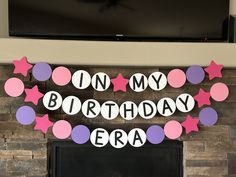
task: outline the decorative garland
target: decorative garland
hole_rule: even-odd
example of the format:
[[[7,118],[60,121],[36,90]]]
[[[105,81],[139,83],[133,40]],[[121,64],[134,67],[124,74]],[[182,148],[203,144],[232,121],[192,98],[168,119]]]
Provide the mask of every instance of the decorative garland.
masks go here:
[[[209,93],[200,88],[198,95],[192,96],[187,93],[180,94],[175,100],[167,97],[161,99],[155,103],[150,100],[145,100],[137,105],[131,101],[126,101],[119,106],[113,101],[107,101],[100,105],[99,102],[93,99],[89,99],[81,103],[80,99],[71,95],[63,99],[59,92],[49,91],[45,94],[39,92],[37,84],[32,88],[25,88],[24,83],[16,77],[11,77],[5,83],[4,88],[6,93],[12,97],[17,97],[21,95],[25,92],[25,102],[30,102],[37,106],[39,100],[43,98],[43,105],[49,110],[56,110],[61,107],[64,112],[69,115],[74,115],[81,111],[88,118],[94,118],[101,114],[105,119],[112,120],[119,115],[126,120],[132,120],[138,115],[145,119],[150,119],[159,114],[166,117],[173,115],[176,110],[186,113],[190,112],[194,107],[196,102],[201,109],[197,118],[187,115],[185,120],[181,123],[175,120],[171,120],[166,123],[163,128],[158,125],[153,125],[148,128],[146,132],[139,128],[132,129],[128,134],[124,131],[120,129],[113,130],[109,135],[105,129],[97,128],[91,132],[85,125],[76,125],[73,129],[68,121],[64,120],[59,120],[54,123],[49,120],[48,113],[39,118],[32,107],[28,106],[19,107],[16,113],[16,118],[19,123],[23,125],[29,125],[36,121],[34,130],[39,130],[46,134],[49,128],[52,127],[52,131],[55,137],[59,139],[65,139],[70,137],[76,144],[84,144],[90,139],[91,143],[97,147],[103,147],[109,142],[114,148],[122,148],[128,143],[135,147],[141,147],[147,140],[153,144],[158,144],[162,142],[165,137],[172,139],[178,139],[182,133],[182,127],[184,127],[186,134],[199,131],[198,126],[199,122],[207,127],[216,124],[218,117],[217,111],[210,107],[211,103],[211,98],[219,103],[223,101],[229,96],[229,90],[226,84],[219,82],[212,85]],[[91,85],[96,91],[106,91],[112,83],[114,93],[119,91],[126,92],[128,83],[131,89],[136,92],[143,92],[148,86],[155,91],[159,91],[165,88],[167,84],[174,88],[181,88],[187,81],[193,85],[200,84],[205,78],[205,71],[208,75],[210,80],[222,77],[222,73],[223,65],[219,65],[212,61],[209,66],[203,69],[202,67],[197,65],[191,66],[187,69],[186,73],[180,69],[174,69],[169,72],[167,76],[161,72],[154,72],[147,78],[143,73],[135,73],[128,79],[124,78],[120,72],[116,78],[111,79],[106,73],[100,72],[91,76],[87,71],[79,70],[72,74],[68,68],[61,66],[56,68],[52,71],[51,66],[43,62],[36,63],[34,66],[27,62],[27,58],[24,57],[19,60],[14,60],[14,74],[20,74],[26,77],[31,69],[33,77],[39,81],[46,81],[51,78],[54,83],[59,86],[64,86],[72,82],[75,88],[80,89],[85,89]],[[208,106],[203,108],[204,104]]]

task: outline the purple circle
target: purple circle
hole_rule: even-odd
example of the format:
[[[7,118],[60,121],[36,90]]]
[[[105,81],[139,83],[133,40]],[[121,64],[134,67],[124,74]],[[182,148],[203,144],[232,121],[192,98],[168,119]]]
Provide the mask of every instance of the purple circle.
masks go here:
[[[158,144],[162,142],[164,140],[165,136],[163,128],[157,125],[152,125],[154,126],[151,126],[148,128],[146,133],[148,141],[153,144]]]
[[[35,79],[39,81],[44,81],[48,80],[51,76],[52,72],[52,70],[49,64],[43,62],[39,62],[35,64],[33,68],[32,73]]]
[[[190,66],[187,70],[186,74],[187,78],[188,81],[193,84],[197,84],[201,83],[204,79],[205,77],[205,73],[202,67],[197,65],[193,65],[195,66]]]
[[[23,106],[19,108],[18,109],[16,113],[16,118],[19,123],[23,125],[29,125],[33,123],[35,119],[36,115],[35,111],[34,110],[34,109],[29,106]]]
[[[199,114],[199,118],[201,123],[206,126],[210,126],[214,125],[217,121],[218,119],[218,115],[216,111],[214,111],[216,110],[210,107],[205,107],[207,108],[202,109]]]
[[[82,125],[77,125],[79,126],[74,127],[72,131],[71,137],[74,142],[78,144],[83,144],[87,142],[90,138],[90,131],[86,126]]]

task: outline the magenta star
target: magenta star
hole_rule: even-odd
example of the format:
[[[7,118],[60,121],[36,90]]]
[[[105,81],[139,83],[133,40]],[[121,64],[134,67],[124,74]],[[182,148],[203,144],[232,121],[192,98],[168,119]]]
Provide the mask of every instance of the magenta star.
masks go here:
[[[16,74],[21,74],[26,77],[28,73],[28,72],[32,67],[32,65],[28,63],[27,59],[28,58],[24,57],[19,60],[14,60],[13,63],[15,67],[13,73]]]
[[[111,82],[114,86],[113,91],[116,92],[120,90],[124,92],[126,92],[126,86],[129,82],[129,80],[124,78],[120,72],[117,77],[113,79],[111,79]]]
[[[53,126],[53,122],[50,121],[48,117],[48,114],[46,114],[42,117],[37,117],[36,115],[36,124],[34,128],[34,130],[39,130],[46,134],[48,130],[48,128],[52,127]]]
[[[222,72],[221,74],[223,67],[223,65],[216,64],[214,61],[211,61],[210,65],[204,69],[208,74],[209,75],[209,79],[211,80],[218,77],[219,78],[223,77],[222,76]]]
[[[209,92],[205,92],[204,90],[200,88],[199,92],[198,94],[194,96],[194,99],[198,102],[198,106],[199,108],[203,106],[204,105],[211,105],[210,98],[211,97]]]
[[[40,91],[39,93],[38,87],[36,84],[33,88],[29,89],[25,89],[26,96],[24,101],[27,102],[31,102],[36,105],[38,105],[38,103],[39,99],[43,97],[43,95]]]
[[[199,119],[197,118],[192,118],[189,114],[188,116],[187,114],[186,119],[185,121],[180,124],[185,128],[186,134],[188,134],[193,131],[198,132],[199,129],[198,128]]]

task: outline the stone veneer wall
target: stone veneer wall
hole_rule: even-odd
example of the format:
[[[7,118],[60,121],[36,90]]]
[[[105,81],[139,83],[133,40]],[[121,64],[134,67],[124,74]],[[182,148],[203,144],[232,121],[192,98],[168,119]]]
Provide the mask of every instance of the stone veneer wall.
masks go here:
[[[102,102],[106,100],[114,100],[119,103],[127,100],[131,100],[138,103],[142,100],[149,99],[155,101],[166,96],[176,98],[180,93],[187,92],[193,95],[197,93],[200,87],[209,90],[211,84],[218,81],[222,81],[229,85],[230,89],[230,96],[226,102],[220,103],[213,102],[212,106],[218,110],[219,116],[219,121],[216,126],[208,127],[200,127],[200,132],[182,136],[180,140],[184,142],[184,176],[189,177],[236,177],[236,84],[236,70],[225,69],[223,73],[223,79],[216,79],[212,81],[205,80],[202,85],[194,86],[187,84],[182,89],[175,89],[168,87],[159,92],[155,92],[149,89],[141,93],[136,93],[128,88],[127,93],[118,92],[113,94],[112,88],[104,92],[97,92],[90,88],[83,91],[75,89],[71,84],[64,87],[54,86],[53,82],[38,83],[30,76],[24,79],[26,87],[34,86],[34,84],[38,84],[39,88],[43,92],[56,89],[64,96],[71,95],[75,95],[83,100],[89,98],[94,98]],[[47,143],[49,138],[53,138],[50,132],[45,136],[40,132],[33,131],[33,126],[22,126],[15,121],[15,114],[17,107],[24,105],[23,100],[24,95],[19,98],[11,98],[6,95],[3,88],[5,80],[12,76],[13,67],[9,65],[1,65],[0,68],[0,177],[43,177],[47,176]],[[140,127],[144,128],[152,124],[162,124],[171,119],[183,120],[184,113],[176,113],[173,117],[167,118],[157,117],[150,120],[145,120],[141,118],[136,118],[131,121],[126,121],[120,118],[110,121],[108,121],[100,117],[93,119],[87,119],[80,114],[75,116],[70,117],[65,115],[59,110],[50,113],[50,119],[54,121],[60,119],[67,119],[75,125],[81,123],[92,127],[119,128],[129,129],[135,127]],[[84,67],[70,66],[72,72],[78,69],[83,69],[88,70],[91,74],[100,71],[106,72],[113,78],[120,72],[128,79],[134,72],[141,72],[148,75],[154,71],[158,71],[158,68],[144,68],[94,67]],[[42,107],[42,101],[36,109],[39,114],[43,114],[48,112]],[[199,109],[195,109],[190,115],[197,115]],[[160,69],[163,73],[168,73],[168,69]]]

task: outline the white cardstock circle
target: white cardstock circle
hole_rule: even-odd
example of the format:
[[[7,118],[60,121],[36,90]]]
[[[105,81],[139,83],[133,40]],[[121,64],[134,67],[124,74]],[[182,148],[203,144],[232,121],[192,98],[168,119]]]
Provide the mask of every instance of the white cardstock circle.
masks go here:
[[[87,71],[83,70],[79,70],[75,72],[72,77],[72,84],[78,89],[86,89],[91,83],[91,77],[89,73]]]
[[[101,107],[101,114],[104,118],[108,120],[112,120],[116,118],[119,114],[119,106],[113,101],[107,101],[103,103]]]
[[[92,85],[95,90],[100,91],[104,91],[108,89],[110,85],[110,78],[107,74],[102,72],[97,72],[99,73],[94,74],[92,78]],[[97,78],[100,78],[101,82],[106,86],[104,88],[101,83],[97,81],[96,82]],[[96,87],[97,85],[97,89]]]
[[[165,88],[167,84],[167,78],[164,73],[160,72],[153,72],[148,78],[148,83],[150,88],[155,91],[159,91]]]
[[[130,101],[125,101],[127,102],[123,102],[120,107],[120,113],[121,117],[125,119],[126,120],[131,120],[135,118],[138,114],[138,110],[137,106],[134,102]],[[124,108],[126,108],[127,112],[126,110],[126,115],[127,115],[125,118],[125,112]],[[133,111],[131,112],[130,110],[133,106]]]
[[[135,128],[131,130],[128,135],[128,141],[131,146],[136,147],[140,147],[144,145],[146,141],[146,133],[144,132],[145,131],[139,128]],[[139,139],[135,140],[135,137]],[[139,140],[140,138],[141,140],[141,141]]]
[[[62,108],[65,113],[69,115],[74,115],[78,113],[80,111],[81,107],[81,102],[79,98],[75,96],[69,96],[65,98],[62,103]],[[73,106],[71,105],[72,103],[73,101]]]
[[[148,84],[148,80],[146,76],[144,74],[140,73],[136,73],[132,75],[129,80],[129,85],[132,90],[136,92],[141,92],[145,90],[147,88]],[[143,78],[143,83],[141,79]]]
[[[157,108],[156,104],[152,101],[148,100],[145,100],[141,102],[138,107],[138,111],[140,116],[145,119],[149,119],[153,118],[156,114],[157,112]]]
[[[124,130],[120,129],[115,129],[117,130],[113,130],[110,135],[110,144],[115,148],[123,148],[125,145],[126,147],[126,145],[128,141],[128,136],[126,132]],[[120,136],[119,140],[116,140],[117,133],[121,134],[120,135]]]
[[[88,118],[94,118],[98,116],[100,112],[100,108],[101,110],[99,102],[93,99],[89,99],[85,101],[82,105],[82,113]],[[90,107],[91,102],[93,105]],[[89,109],[88,111],[88,108],[91,108],[91,110]],[[93,114],[94,113],[96,114]]]
[[[62,104],[62,97],[58,92],[54,91],[50,91],[46,93],[43,98],[43,103],[44,107],[48,109],[49,110],[56,110],[60,108]]]
[[[96,147],[102,147],[106,145],[109,141],[109,135],[107,131],[105,129],[101,128],[96,128],[98,129],[93,130],[90,136],[90,140],[92,144]]]
[[[189,112],[193,109],[195,105],[195,101],[193,97],[190,94],[184,93],[180,95],[176,98],[176,106],[179,111],[184,112],[184,113]],[[187,98],[188,96],[188,101]],[[187,110],[186,108],[187,105]],[[186,101],[187,100],[187,103]]]
[[[160,115],[161,114],[162,116],[166,116],[165,117],[173,115],[176,110],[176,105],[174,100],[170,98],[166,97],[165,97],[161,99],[160,99],[157,104],[157,109]],[[166,104],[171,108],[172,112],[168,109],[166,109],[166,110],[163,114],[164,103],[168,103]]]

